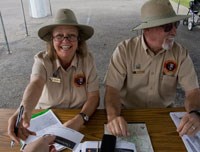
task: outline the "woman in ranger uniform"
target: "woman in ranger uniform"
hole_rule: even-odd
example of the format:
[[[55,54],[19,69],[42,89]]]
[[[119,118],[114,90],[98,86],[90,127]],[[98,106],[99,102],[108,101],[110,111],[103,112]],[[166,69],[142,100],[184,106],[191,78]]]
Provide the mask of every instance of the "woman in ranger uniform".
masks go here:
[[[67,120],[63,125],[72,129],[79,130],[82,125],[89,120],[89,118],[97,108],[99,103],[99,91],[98,78],[94,61],[92,55],[88,51],[86,41],[93,35],[94,31],[92,27],[86,25],[78,24],[77,20],[73,12],[69,9],[60,9],[57,14],[53,23],[39,29],[38,34],[41,39],[47,42],[47,51],[40,52],[35,55],[30,82],[26,88],[23,97],[21,104],[24,106],[24,110],[21,123],[18,132],[18,137],[14,133],[14,127],[19,109],[11,116],[8,122],[8,133],[11,139],[18,143],[20,138],[24,140],[31,134],[35,134],[27,129],[30,124],[30,120],[32,112],[35,107],[40,109],[55,108],[64,108],[68,109],[81,108],[80,113],[75,116],[70,120]]]

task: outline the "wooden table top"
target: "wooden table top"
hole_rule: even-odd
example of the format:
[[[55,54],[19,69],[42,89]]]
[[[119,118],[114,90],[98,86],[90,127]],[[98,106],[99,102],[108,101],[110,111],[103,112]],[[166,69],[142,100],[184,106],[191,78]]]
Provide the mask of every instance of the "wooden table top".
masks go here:
[[[184,111],[184,108],[162,108],[160,109],[130,109],[122,110],[122,114],[128,122],[145,122],[149,133],[154,151],[157,152],[186,152],[185,147],[181,139],[176,131],[176,128],[169,115],[169,112],[176,111]],[[98,109],[87,124],[79,131],[84,134],[84,140],[101,140],[104,132],[104,125],[106,122],[106,112],[102,109]],[[20,148],[16,145],[12,148],[10,148],[10,139],[7,134],[7,122],[9,117],[14,113],[16,109],[0,109],[0,152],[18,152]],[[65,122],[72,117],[80,112],[80,110],[57,109],[53,109],[54,112],[60,120],[61,122]],[[38,112],[38,110],[35,110],[34,113]]]

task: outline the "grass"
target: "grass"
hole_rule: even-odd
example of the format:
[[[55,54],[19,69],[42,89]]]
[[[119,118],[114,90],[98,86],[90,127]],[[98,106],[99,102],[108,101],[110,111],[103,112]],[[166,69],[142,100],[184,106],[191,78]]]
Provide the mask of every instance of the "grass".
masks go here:
[[[171,0],[177,3],[180,1],[180,5],[182,5],[188,8],[189,8],[189,4],[190,0]]]

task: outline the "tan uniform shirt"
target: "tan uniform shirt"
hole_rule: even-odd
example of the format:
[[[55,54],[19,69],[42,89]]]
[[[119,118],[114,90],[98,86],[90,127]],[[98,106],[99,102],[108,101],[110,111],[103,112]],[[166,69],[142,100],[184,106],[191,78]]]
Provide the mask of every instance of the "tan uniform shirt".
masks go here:
[[[135,108],[142,107],[140,108],[151,107],[167,107],[172,106],[176,95],[176,88],[178,82],[182,86],[185,91],[191,90],[199,87],[196,73],[191,59],[189,55],[187,50],[177,43],[174,43],[173,47],[170,51],[162,50],[158,54],[154,55],[154,53],[149,50],[144,41],[143,36],[138,36],[138,37],[126,40],[122,42],[118,45],[111,58],[107,73],[105,79],[105,84],[120,90],[120,94],[122,98],[122,105],[127,108]]]
[[[46,82],[45,87],[44,85],[43,91],[38,104],[36,108],[40,108],[44,109],[52,107],[55,108],[81,108],[86,101],[88,92],[97,91],[99,90],[98,78],[94,61],[92,56],[89,52],[86,57],[82,58],[76,54],[69,68],[65,71],[60,64],[59,60],[57,59],[52,62],[49,58],[46,52],[40,52],[34,57],[35,61],[32,70],[32,75],[38,75],[42,77]]]

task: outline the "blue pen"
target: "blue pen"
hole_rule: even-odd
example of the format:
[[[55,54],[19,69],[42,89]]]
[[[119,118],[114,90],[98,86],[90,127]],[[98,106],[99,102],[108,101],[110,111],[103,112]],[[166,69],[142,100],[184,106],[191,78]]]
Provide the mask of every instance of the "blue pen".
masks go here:
[[[18,114],[16,124],[15,122],[14,132],[17,137],[18,134],[19,124],[20,124],[24,110],[24,106],[22,104],[20,107],[20,110]],[[13,147],[15,143],[14,140],[11,140],[11,149]]]

